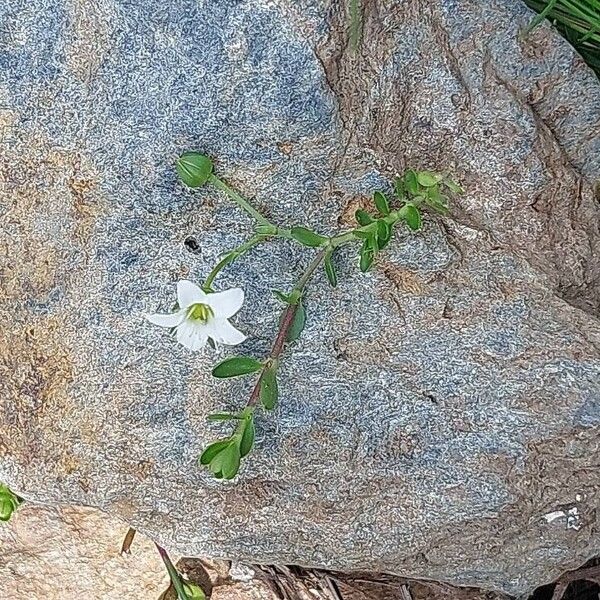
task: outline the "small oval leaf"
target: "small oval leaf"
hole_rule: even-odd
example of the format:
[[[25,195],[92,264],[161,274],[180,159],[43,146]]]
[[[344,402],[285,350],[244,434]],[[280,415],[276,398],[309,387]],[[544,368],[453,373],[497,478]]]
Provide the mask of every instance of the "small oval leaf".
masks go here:
[[[357,209],[355,213],[355,218],[359,225],[364,226],[368,225],[373,222],[374,219],[363,209]]]
[[[380,250],[384,249],[388,244],[391,239],[392,235],[392,226],[384,220],[382,219],[377,222],[377,245]]]
[[[407,192],[412,195],[417,195],[420,190],[416,172],[412,170],[408,170],[404,176],[404,186]]]
[[[386,196],[382,192],[376,191],[373,198],[375,205],[377,209],[382,215],[386,216],[390,213],[390,209],[389,202]]]
[[[291,229],[291,234],[294,239],[300,243],[308,247],[317,247],[323,245],[329,239],[315,232],[303,227],[298,226]]]
[[[362,272],[367,272],[370,268],[373,262],[375,254],[372,244],[370,240],[365,240],[360,252],[360,268]]]
[[[213,443],[206,447],[199,458],[199,462],[203,465],[207,465],[223,450],[230,444],[230,439],[225,439]]]
[[[329,282],[332,287],[337,287],[337,274],[334,267],[331,254],[327,254],[325,257],[324,262],[325,271]]]
[[[224,479],[233,479],[237,474],[239,470],[241,457],[239,448],[237,444],[231,443],[228,447],[219,454],[216,459],[221,458],[221,471]]]
[[[226,359],[213,368],[212,373],[214,377],[221,378],[227,378],[250,374],[259,371],[263,366],[261,362],[251,357],[241,356]]]
[[[245,421],[245,426],[241,438],[239,448],[240,457],[242,458],[249,454],[253,446],[255,437],[255,428],[253,416],[249,416]]]
[[[394,190],[396,195],[399,199],[403,199],[406,195],[406,191],[404,182],[403,178],[399,177],[396,177],[394,183]]]
[[[292,324],[289,329],[287,336],[287,341],[291,342],[297,340],[300,336],[305,326],[306,320],[306,311],[302,302],[298,302],[296,310]]]
[[[405,206],[406,212],[405,219],[408,226],[411,230],[416,231],[421,228],[421,216],[419,210],[412,204],[408,204]]]
[[[275,368],[268,368],[263,374],[260,381],[260,400],[266,410],[273,410],[278,400],[278,387]]]

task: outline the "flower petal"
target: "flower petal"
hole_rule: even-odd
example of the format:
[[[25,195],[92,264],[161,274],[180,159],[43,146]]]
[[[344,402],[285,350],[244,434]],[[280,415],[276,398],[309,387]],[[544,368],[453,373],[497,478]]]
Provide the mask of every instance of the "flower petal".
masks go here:
[[[195,284],[187,280],[180,280],[177,285],[177,298],[179,307],[183,309],[187,308],[193,304],[206,302],[206,294]]]
[[[244,334],[233,326],[230,322],[225,319],[213,319],[207,324],[208,330],[208,336],[218,343],[221,343],[227,345],[236,345],[242,343],[247,338]]]
[[[226,319],[231,317],[237,313],[242,307],[244,300],[244,291],[240,288],[233,288],[226,291],[208,294],[205,301],[212,308],[217,319]]]
[[[184,320],[177,328],[176,333],[176,338],[178,342],[187,348],[193,351],[201,350],[206,344],[208,337],[208,330],[206,325],[188,320]]]
[[[166,314],[146,314],[145,317],[150,323],[163,327],[171,328],[176,327],[182,322],[185,317],[185,311],[180,310],[174,313]]]

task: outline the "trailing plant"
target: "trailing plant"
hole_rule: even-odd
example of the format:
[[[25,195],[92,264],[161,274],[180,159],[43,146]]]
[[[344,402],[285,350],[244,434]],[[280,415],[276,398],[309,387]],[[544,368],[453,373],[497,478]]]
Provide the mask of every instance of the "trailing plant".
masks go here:
[[[246,242],[226,253],[199,286],[184,280],[177,284],[177,309],[169,314],[154,314],[146,316],[152,323],[171,329],[180,343],[192,350],[201,350],[209,340],[214,344],[237,345],[247,337],[229,322],[242,306],[244,295],[240,287],[218,292],[214,288],[215,279],[224,268],[258,245],[280,239],[297,243],[312,253],[312,257],[294,287],[287,291],[273,291],[284,306],[277,333],[267,356],[257,357],[242,355],[227,358],[213,368],[212,375],[219,379],[254,377],[254,385],[245,406],[238,412],[221,412],[209,416],[208,420],[231,423],[234,427],[230,434],[208,445],[198,460],[218,479],[233,479],[239,471],[241,462],[252,450],[255,438],[255,415],[258,410],[272,411],[277,404],[279,396],[279,367],[284,351],[302,334],[307,318],[305,299],[307,285],[317,271],[322,268],[331,286],[335,287],[339,281],[334,259],[341,246],[359,243],[358,264],[362,272],[369,271],[378,257],[392,241],[395,231],[401,227],[415,233],[422,228],[422,211],[429,210],[443,214],[448,213],[448,195],[462,193],[462,188],[446,175],[425,171],[408,170],[395,180],[391,197],[382,191],[374,191],[371,210],[358,209],[355,214],[356,226],[335,235],[326,235],[301,224],[289,228],[283,228],[269,220],[236,191],[214,174],[212,161],[206,156],[196,152],[185,152],[177,162],[177,170],[183,183],[191,189],[209,185],[222,192],[255,220],[255,230]]]

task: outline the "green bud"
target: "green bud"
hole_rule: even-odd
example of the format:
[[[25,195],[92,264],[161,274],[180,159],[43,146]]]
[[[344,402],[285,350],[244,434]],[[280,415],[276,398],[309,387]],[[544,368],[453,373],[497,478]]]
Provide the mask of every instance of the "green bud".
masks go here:
[[[213,164],[210,158],[197,152],[189,151],[181,155],[176,164],[176,168],[179,176],[183,183],[189,187],[193,188],[200,187],[205,184],[211,175],[213,168]]]
[[[15,509],[15,505],[8,497],[4,496],[0,496],[0,521],[8,521],[11,517]]]
[[[204,592],[198,585],[191,583],[187,582],[183,582],[183,587],[188,599],[189,600],[205,600],[206,596]]]

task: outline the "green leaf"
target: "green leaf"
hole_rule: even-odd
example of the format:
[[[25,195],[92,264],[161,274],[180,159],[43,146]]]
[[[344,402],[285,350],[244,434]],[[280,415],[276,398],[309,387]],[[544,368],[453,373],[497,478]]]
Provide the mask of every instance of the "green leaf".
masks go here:
[[[305,326],[306,320],[306,311],[302,302],[299,302],[296,310],[292,324],[289,329],[287,336],[287,341],[291,342],[297,340],[300,336]]]
[[[418,183],[424,187],[431,187],[437,185],[441,177],[431,172],[427,171],[417,172],[417,179]]]
[[[381,192],[378,191],[374,193],[373,199],[377,209],[381,214],[385,216],[390,213],[390,207],[389,202],[386,196]]]
[[[413,196],[418,194],[420,190],[416,172],[412,170],[408,170],[404,176],[404,186],[406,190]]]
[[[200,464],[207,465],[223,450],[232,442],[229,438],[228,439],[220,440],[209,445],[205,449],[200,456],[199,459]]]
[[[5,522],[9,520],[14,512],[16,510],[23,500],[16,495],[5,484],[0,484],[0,520]]]
[[[404,180],[400,177],[396,177],[394,183],[394,190],[396,195],[399,199],[403,199],[405,197],[406,193],[405,185],[404,184]]]
[[[274,368],[265,369],[260,381],[260,400],[266,410],[272,410],[275,406],[278,399],[278,387],[276,375],[276,371]]]
[[[449,178],[446,178],[443,182],[450,191],[457,194],[464,194],[464,189],[459,185]]]
[[[251,414],[247,419],[245,419],[243,432],[240,440],[239,449],[240,457],[242,458],[249,454],[253,446],[255,437],[255,429],[254,420]]]
[[[214,413],[207,416],[207,421],[221,421],[238,420],[242,417],[236,414],[223,412],[224,413]]]
[[[335,270],[332,259],[332,254],[328,253],[324,259],[324,265],[326,274],[329,282],[332,287],[337,287],[337,274]]]
[[[374,221],[374,220],[365,210],[361,209],[357,209],[355,213],[355,218],[359,225],[364,226],[368,225]]]
[[[448,214],[448,201],[446,197],[440,193],[438,185],[430,187],[427,191],[427,196],[425,199],[426,204],[438,212],[442,214]]]
[[[181,155],[176,164],[176,169],[179,176],[183,183],[189,187],[195,188],[204,185],[211,175],[213,168],[213,164],[210,158],[197,152],[189,151]]]
[[[233,479],[237,474],[239,470],[241,457],[240,453],[240,449],[236,443],[232,443],[216,457],[221,457],[220,470],[224,479]]]
[[[419,210],[412,204],[407,204],[405,207],[406,210],[405,219],[408,226],[411,230],[416,231],[421,228],[421,216]]]
[[[391,239],[392,235],[392,226],[384,220],[380,219],[377,223],[377,245],[379,250],[384,249],[388,244]]]
[[[212,371],[213,376],[219,378],[227,378],[250,374],[258,371],[262,368],[263,364],[259,361],[251,357],[241,356],[227,359],[218,364]]]
[[[322,245],[327,242],[328,238],[321,235],[304,227],[297,226],[291,228],[291,234],[294,239],[300,243],[308,247],[317,247]]]
[[[374,259],[375,253],[371,240],[365,240],[360,252],[360,268],[362,272],[367,272],[370,268],[372,264]]]

